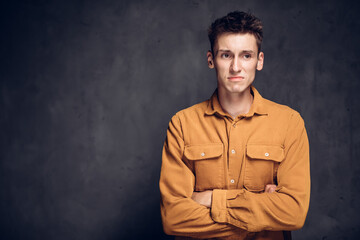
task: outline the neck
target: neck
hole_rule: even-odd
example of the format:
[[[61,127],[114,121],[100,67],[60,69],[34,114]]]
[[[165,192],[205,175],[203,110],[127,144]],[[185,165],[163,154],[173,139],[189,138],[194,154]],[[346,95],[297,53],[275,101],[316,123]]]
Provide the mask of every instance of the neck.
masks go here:
[[[251,107],[253,99],[253,97],[250,91],[250,87],[249,85],[248,89],[241,93],[229,93],[220,89],[218,89],[218,96],[220,104],[223,110],[228,113],[234,118],[235,118],[241,114],[245,114],[248,113]]]

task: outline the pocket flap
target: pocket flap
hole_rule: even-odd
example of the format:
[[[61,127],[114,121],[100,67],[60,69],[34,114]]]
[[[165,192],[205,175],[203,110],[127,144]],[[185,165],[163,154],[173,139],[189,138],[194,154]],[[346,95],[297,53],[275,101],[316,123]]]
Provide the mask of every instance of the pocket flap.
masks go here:
[[[185,146],[184,154],[187,159],[190,160],[202,160],[207,159],[216,158],[222,155],[223,151],[223,144],[221,143],[212,143],[208,144],[198,145],[193,145]]]
[[[273,161],[280,162],[284,159],[284,150],[283,148],[279,146],[263,145],[247,145],[247,156],[251,159],[271,160]]]

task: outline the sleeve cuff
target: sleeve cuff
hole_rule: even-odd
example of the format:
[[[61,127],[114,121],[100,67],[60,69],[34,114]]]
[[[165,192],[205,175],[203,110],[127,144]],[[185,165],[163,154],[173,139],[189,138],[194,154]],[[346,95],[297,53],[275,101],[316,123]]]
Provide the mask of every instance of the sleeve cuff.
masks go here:
[[[227,197],[226,199],[227,190],[214,189],[213,192],[212,197],[211,216],[214,221],[220,223],[226,223],[227,221]]]

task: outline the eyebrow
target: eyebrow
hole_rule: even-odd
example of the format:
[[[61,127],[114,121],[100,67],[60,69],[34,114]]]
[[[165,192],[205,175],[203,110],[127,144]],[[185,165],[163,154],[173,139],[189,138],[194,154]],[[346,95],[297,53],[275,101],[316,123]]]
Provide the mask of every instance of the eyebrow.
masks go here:
[[[219,49],[218,51],[217,49],[216,56],[219,52],[228,53],[232,51],[225,49],[224,49]],[[249,53],[253,54],[256,53],[252,50],[244,50],[240,53]]]

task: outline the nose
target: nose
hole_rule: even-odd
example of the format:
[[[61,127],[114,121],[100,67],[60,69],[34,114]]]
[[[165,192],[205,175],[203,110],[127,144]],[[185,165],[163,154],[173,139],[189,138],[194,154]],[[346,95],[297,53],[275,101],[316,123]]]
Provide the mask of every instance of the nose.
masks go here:
[[[231,65],[231,71],[236,72],[240,72],[242,67],[241,66],[241,62],[239,58],[240,57],[234,57],[232,62]]]

